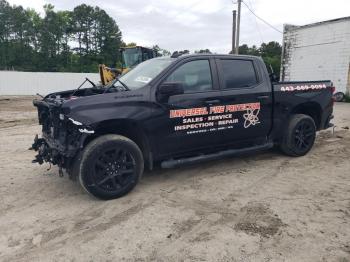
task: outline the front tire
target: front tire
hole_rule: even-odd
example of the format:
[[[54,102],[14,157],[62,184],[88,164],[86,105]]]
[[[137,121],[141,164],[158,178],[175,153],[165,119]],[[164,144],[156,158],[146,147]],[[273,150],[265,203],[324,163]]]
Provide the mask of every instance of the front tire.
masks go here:
[[[104,135],[90,142],[85,148],[82,155],[82,159],[80,165],[79,180],[82,187],[89,193],[98,198],[107,200],[122,197],[132,190],[138,182],[143,172],[144,166],[144,162],[141,150],[139,148],[133,141],[123,136],[117,135]]]
[[[290,156],[302,156],[308,153],[311,149],[314,143],[316,136],[316,126],[314,120],[310,116],[302,114],[296,114],[291,116],[283,137],[282,142],[280,145],[282,152]]]

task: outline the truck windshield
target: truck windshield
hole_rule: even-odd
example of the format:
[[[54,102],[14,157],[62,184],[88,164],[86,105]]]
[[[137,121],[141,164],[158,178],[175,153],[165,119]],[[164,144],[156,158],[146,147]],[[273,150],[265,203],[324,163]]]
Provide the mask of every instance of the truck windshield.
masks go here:
[[[173,62],[173,59],[169,57],[170,58],[159,58],[151,59],[141,63],[124,75],[121,76],[120,79],[129,89],[134,90],[138,89],[145,86],[161,72]],[[120,82],[117,81],[113,83],[113,87],[121,86]]]
[[[134,47],[136,48],[128,48],[123,51],[123,57],[124,67],[127,68],[133,67],[135,65],[141,62],[142,60],[142,51],[138,48]]]

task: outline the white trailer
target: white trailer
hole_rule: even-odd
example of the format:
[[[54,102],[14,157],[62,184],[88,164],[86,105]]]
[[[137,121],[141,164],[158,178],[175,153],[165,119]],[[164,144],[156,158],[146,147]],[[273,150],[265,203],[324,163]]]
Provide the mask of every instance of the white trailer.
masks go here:
[[[46,95],[49,93],[77,88],[86,78],[88,78],[95,83],[99,83],[99,74],[95,73],[73,73],[51,72],[29,72],[7,71],[0,71],[0,95],[34,95],[38,93],[42,95]],[[92,86],[89,83],[85,83],[84,87]]]
[[[350,17],[335,19],[301,26],[289,25],[284,25],[283,44],[281,67],[281,73],[280,77],[281,81],[331,80],[336,88],[336,92],[340,92],[344,93],[349,92],[350,88]]]

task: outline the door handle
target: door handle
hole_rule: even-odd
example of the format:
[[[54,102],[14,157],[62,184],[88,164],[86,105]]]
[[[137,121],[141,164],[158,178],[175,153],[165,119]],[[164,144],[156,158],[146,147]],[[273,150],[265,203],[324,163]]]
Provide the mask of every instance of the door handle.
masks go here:
[[[266,95],[261,95],[263,96],[258,96],[257,99],[261,100],[265,100],[270,98],[270,96]]]
[[[218,104],[222,101],[218,99],[214,99],[212,100],[205,100],[205,103],[209,105],[216,104]]]

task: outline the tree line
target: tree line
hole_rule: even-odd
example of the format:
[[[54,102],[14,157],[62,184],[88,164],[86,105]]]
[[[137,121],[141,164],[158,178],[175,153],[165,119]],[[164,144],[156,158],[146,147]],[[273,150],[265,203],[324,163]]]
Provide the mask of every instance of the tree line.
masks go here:
[[[259,48],[255,45],[250,47],[246,44],[240,45],[239,48],[239,55],[244,55],[261,56],[264,61],[269,71],[273,71],[278,78],[280,74],[281,57],[282,51],[282,47],[277,41],[271,41],[267,43],[262,43]],[[213,53],[208,49],[200,49],[193,52],[198,54],[207,53]],[[175,53],[188,54],[191,52],[188,50],[183,50],[179,51],[175,51]],[[228,53],[233,54],[232,50]]]
[[[122,34],[115,20],[106,13],[103,9],[83,4],[77,6],[71,11],[55,11],[53,5],[49,4],[44,6],[44,13],[42,17],[33,9],[25,9],[21,6],[11,5],[5,0],[0,0],[0,70],[35,71],[62,72],[97,72],[99,64],[105,64],[112,67],[121,65],[119,48],[123,46],[133,46],[137,43],[126,44],[122,40]],[[278,42],[263,43],[260,47],[254,46],[250,47],[245,44],[239,47],[240,54],[261,56],[267,65],[271,65],[275,73],[279,76],[282,47]],[[156,45],[152,48],[161,55],[170,55],[170,52]],[[209,49],[195,50],[195,53],[212,53]],[[189,53],[189,49],[175,52],[184,53]]]
[[[280,74],[282,47],[279,43],[275,41],[272,41],[268,43],[263,43],[258,47],[254,45],[250,47],[246,44],[239,46],[239,54],[246,55],[261,56],[264,61],[270,72],[271,68],[272,70],[278,78]]]
[[[11,6],[6,0],[0,0],[0,70],[45,71],[96,72],[98,63],[103,63],[111,66],[120,60],[118,51],[122,44],[122,35],[120,30],[113,18],[108,15],[105,11],[98,7],[94,7],[84,4],[77,6],[71,11],[55,11],[53,6],[49,4],[44,6],[44,15],[42,18],[34,9],[25,9],[21,6]]]

